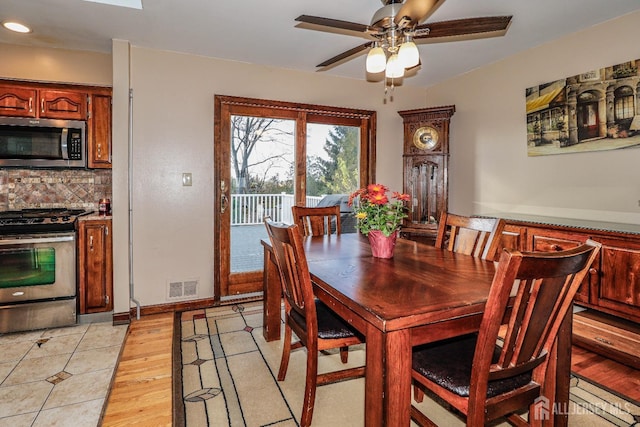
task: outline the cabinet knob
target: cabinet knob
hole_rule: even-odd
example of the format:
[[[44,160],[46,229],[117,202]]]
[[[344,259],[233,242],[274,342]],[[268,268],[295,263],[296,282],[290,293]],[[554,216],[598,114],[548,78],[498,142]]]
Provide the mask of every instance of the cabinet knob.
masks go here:
[[[93,250],[94,244],[94,240],[93,236],[90,236],[89,241],[90,250]]]
[[[589,270],[589,274],[592,276],[597,276],[599,272],[598,271],[596,268],[591,267]]]
[[[29,113],[33,112],[33,97],[30,97],[29,100]]]
[[[552,245],[551,249],[554,251],[562,251],[562,247],[556,244],[555,244],[553,245]]]

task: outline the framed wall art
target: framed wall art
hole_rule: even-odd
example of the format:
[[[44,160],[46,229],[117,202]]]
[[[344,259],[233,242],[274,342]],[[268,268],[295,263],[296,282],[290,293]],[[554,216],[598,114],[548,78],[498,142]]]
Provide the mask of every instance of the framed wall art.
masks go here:
[[[527,151],[529,156],[535,156],[618,149],[633,147],[640,147],[640,88],[639,59],[600,69],[590,71],[571,77],[528,88],[526,92],[527,134]]]

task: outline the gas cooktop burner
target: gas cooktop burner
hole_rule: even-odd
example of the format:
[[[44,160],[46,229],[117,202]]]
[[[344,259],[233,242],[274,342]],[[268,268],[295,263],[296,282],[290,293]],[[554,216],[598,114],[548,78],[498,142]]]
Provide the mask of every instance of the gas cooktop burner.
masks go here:
[[[92,212],[79,209],[71,209],[61,208],[47,209],[39,208],[37,209],[29,209],[10,211],[4,211],[0,212],[0,234],[17,234],[38,233],[64,231],[71,231],[75,229],[75,222],[78,216],[90,214]]]

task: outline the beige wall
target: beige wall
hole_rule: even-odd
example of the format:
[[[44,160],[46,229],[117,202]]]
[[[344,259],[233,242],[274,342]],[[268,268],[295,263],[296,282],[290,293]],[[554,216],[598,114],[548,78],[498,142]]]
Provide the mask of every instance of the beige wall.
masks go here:
[[[20,46],[0,43],[0,78],[10,79],[83,84],[101,86],[111,86],[112,80],[111,55],[93,52]]]
[[[430,88],[427,95],[429,105],[456,104],[456,111],[451,126],[450,210],[464,214],[497,212],[501,211],[640,224],[640,148],[536,157],[527,157],[525,95],[526,88],[592,70],[640,58],[640,11],[517,55]]]
[[[199,298],[213,296],[213,193],[213,100],[215,94],[272,99],[286,101],[376,110],[378,123],[377,132],[377,179],[400,191],[402,184],[402,120],[396,111],[422,107],[425,91],[421,89],[396,88],[394,103],[383,104],[383,85],[351,80],[333,78],[320,73],[304,73],[163,51],[131,47],[131,85],[133,92],[133,193],[134,272],[135,296],[143,305],[166,303],[166,281],[196,278],[200,280]],[[193,187],[183,187],[181,181],[182,172],[193,173]],[[126,196],[114,190],[114,206]],[[115,250],[124,250],[124,236],[120,236]],[[126,149],[120,145],[113,151]]]

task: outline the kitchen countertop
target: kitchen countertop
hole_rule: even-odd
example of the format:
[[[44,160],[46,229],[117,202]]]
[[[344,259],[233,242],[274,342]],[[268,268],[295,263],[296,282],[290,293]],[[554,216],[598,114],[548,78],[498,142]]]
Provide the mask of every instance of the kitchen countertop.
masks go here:
[[[99,220],[112,219],[112,215],[99,215],[97,211],[87,215],[81,216],[78,217],[78,221],[97,220]]]

